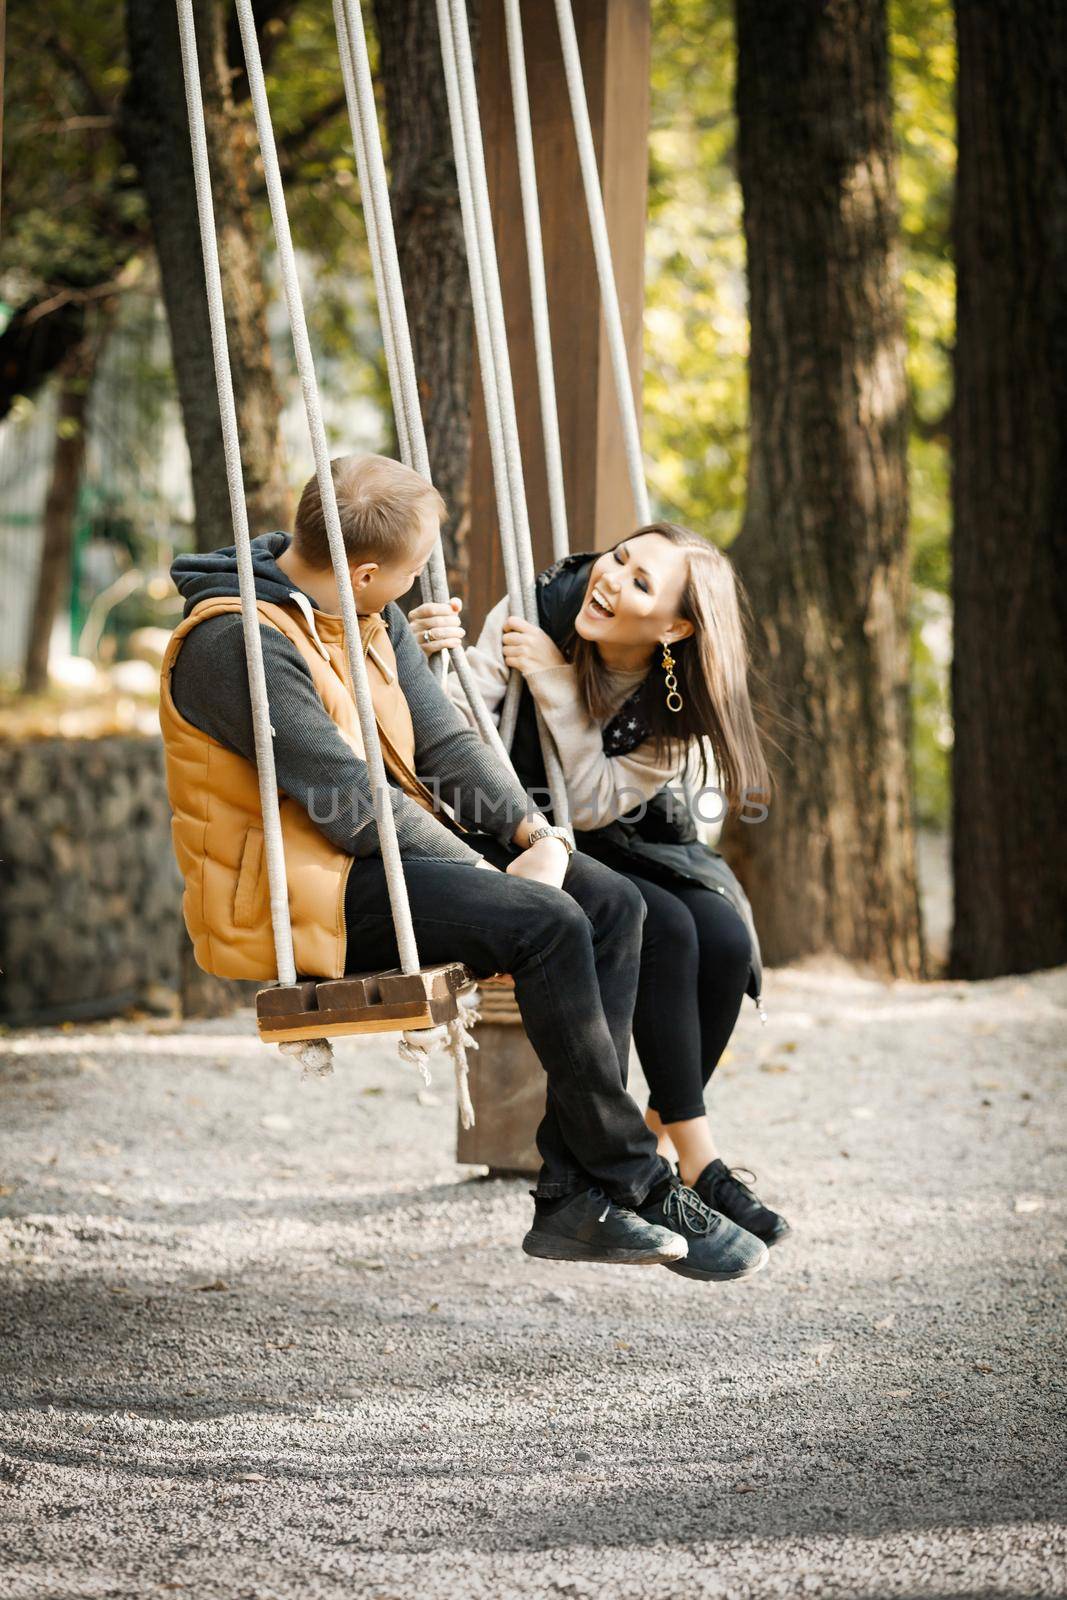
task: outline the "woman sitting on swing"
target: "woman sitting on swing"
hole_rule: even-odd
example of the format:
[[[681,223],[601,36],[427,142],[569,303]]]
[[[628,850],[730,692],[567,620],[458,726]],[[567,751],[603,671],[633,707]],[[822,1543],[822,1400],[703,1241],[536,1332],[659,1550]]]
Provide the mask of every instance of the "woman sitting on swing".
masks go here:
[[[734,1028],[745,990],[760,1004],[761,958],[748,900],[723,857],[700,842],[685,793],[669,787],[679,777],[708,782],[708,750],[730,809],[757,820],[770,785],[748,694],[746,651],[735,574],[726,555],[691,531],[661,521],[641,529],[601,555],[568,555],[537,576],[538,627],[511,613],[507,598],[493,608],[468,659],[490,711],[500,718],[510,669],[518,669],[524,680],[512,750],[516,771],[543,811],[547,793],[534,710],[539,708],[559,750],[578,847],[616,870],[637,887],[647,906],[633,1034],[650,1092],[647,1119],[665,1156],[676,1159],[680,1176],[710,1206],[771,1245],[791,1230],[719,1157],[705,1110],[704,1092]],[[410,612],[411,626],[427,656],[462,641],[459,600],[424,605]],[[470,715],[457,681],[448,679],[455,703]]]

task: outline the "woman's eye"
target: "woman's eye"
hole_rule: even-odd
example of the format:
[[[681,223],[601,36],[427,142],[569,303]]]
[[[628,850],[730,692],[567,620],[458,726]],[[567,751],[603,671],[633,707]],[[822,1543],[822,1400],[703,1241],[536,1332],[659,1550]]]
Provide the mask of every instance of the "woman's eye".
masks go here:
[[[623,556],[617,549],[613,554],[615,562],[620,565],[624,564]]]
[[[650,592],[648,584],[644,579],[639,578],[634,580],[637,587],[647,594]]]

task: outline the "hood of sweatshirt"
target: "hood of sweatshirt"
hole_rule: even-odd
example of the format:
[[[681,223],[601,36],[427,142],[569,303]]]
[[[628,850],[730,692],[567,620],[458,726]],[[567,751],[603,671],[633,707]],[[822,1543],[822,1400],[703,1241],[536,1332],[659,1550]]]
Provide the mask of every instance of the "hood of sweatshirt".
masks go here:
[[[235,547],[231,546],[214,552],[185,554],[176,558],[171,569],[171,576],[185,602],[184,615],[188,615],[197,604],[204,600],[239,595],[238,569]],[[293,583],[275,562],[289,546],[291,537],[281,531],[258,535],[251,542],[256,598],[277,605],[291,604],[295,592]]]
[[[344,640],[341,616],[320,612],[307,594],[297,588],[275,562],[291,543],[290,536],[280,531],[257,536],[251,542],[256,598],[277,605],[296,605],[304,617],[309,632],[322,656],[329,661],[329,653],[322,639]],[[183,616],[187,617],[199,602],[222,597],[239,597],[240,590],[235,546],[212,552],[187,554],[177,557],[171,567],[171,577],[185,601]],[[374,613],[359,617],[359,629],[365,652],[375,660],[388,684],[393,681],[394,674],[383,654],[375,649],[374,640],[379,632],[390,633],[389,615]],[[395,606],[389,605],[387,612],[395,612]]]

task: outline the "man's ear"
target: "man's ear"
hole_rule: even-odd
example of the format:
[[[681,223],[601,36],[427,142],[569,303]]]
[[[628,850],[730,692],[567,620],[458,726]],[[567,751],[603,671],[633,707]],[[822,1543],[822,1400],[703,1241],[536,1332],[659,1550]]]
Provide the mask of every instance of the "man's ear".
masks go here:
[[[379,564],[375,562],[364,562],[350,569],[351,582],[354,590],[365,589],[379,572]]]
[[[664,633],[663,642],[670,644],[692,636],[694,632],[694,624],[688,619],[678,618]]]

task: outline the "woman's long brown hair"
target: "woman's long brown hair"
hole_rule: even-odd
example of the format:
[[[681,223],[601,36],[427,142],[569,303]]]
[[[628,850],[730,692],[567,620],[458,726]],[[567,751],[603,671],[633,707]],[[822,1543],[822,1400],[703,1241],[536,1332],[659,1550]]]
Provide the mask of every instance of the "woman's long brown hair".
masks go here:
[[[677,714],[668,709],[658,654],[654,657],[640,705],[656,744],[657,760],[666,763],[678,747],[679,766],[691,741],[698,741],[704,783],[708,782],[707,754],[700,741],[708,739],[713,753],[717,780],[731,814],[740,810],[747,800],[770,800],[771,782],[749,696],[747,628],[741,610],[747,603],[731,562],[719,548],[692,531],[665,521],[638,528],[629,538],[653,532],[688,552],[687,577],[678,614],[693,624],[693,635],[670,645],[682,706]],[[614,709],[609,694],[609,672],[595,643],[574,633],[566,651],[575,665],[579,692],[590,715],[600,721]]]

